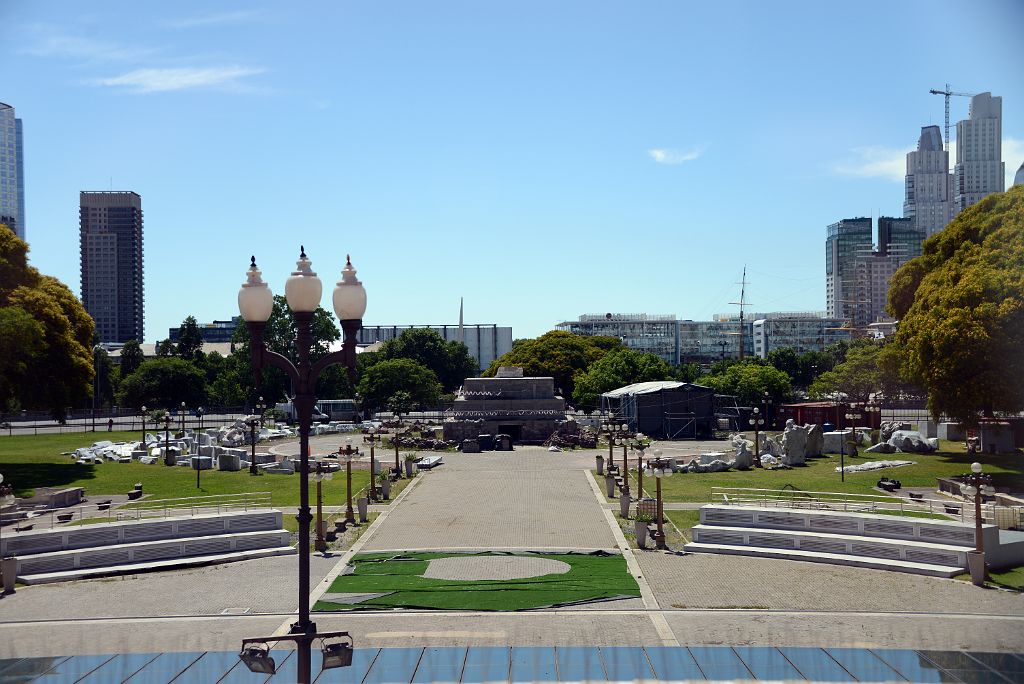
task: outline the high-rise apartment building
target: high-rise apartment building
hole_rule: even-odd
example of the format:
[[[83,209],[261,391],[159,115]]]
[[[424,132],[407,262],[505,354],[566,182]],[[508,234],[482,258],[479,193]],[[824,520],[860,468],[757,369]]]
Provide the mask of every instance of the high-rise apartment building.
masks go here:
[[[855,326],[865,325],[871,321],[866,319],[863,309],[862,297],[858,296],[858,275],[856,271],[856,259],[871,254],[873,243],[872,219],[864,217],[844,219],[828,226],[827,230],[825,250],[826,270],[826,315],[831,318],[840,318],[853,321]]]
[[[95,323],[99,341],[103,343],[123,343],[131,338],[143,342],[144,301],[143,274],[143,215],[140,195],[130,191],[82,191],[80,195],[80,250],[82,302]]]
[[[925,233],[909,218],[880,217],[878,221],[878,234],[877,249],[873,248],[872,222],[870,218],[846,219],[828,226],[826,242],[826,291],[827,317],[848,320],[854,328],[865,329],[869,324],[886,318],[885,311],[889,281],[896,270],[910,259],[920,255]]]
[[[26,240],[25,217],[23,135],[22,120],[16,118],[14,108],[4,103],[0,103],[0,222],[10,226],[21,239]]]
[[[968,119],[957,122],[957,146],[954,188],[955,213],[962,211],[993,192],[1002,192],[1005,188],[1005,166],[1001,158],[1002,134],[1001,128],[1002,98],[986,92],[972,97]]]
[[[917,149],[906,154],[905,198],[903,208],[903,217],[911,219],[915,227],[924,233],[926,237],[943,230],[953,217],[953,203],[952,199],[953,177],[949,172],[949,153],[944,150],[940,127],[936,126],[922,127]]]

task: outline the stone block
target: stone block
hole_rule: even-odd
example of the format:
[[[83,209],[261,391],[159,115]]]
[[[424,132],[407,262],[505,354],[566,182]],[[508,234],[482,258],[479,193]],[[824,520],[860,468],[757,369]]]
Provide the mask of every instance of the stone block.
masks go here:
[[[919,432],[907,430],[898,430],[889,438],[888,443],[904,453],[930,453],[934,449]]]
[[[218,470],[233,472],[241,470],[241,459],[237,456],[233,454],[224,454],[218,458]]]
[[[209,456],[190,456],[190,467],[193,469],[204,470],[213,469],[213,458]]]
[[[918,430],[925,438],[934,438],[938,437],[938,424],[932,420],[920,420],[917,424]]]
[[[810,457],[822,456],[823,452],[823,431],[821,425],[817,424],[808,424],[804,426],[807,433],[807,438],[805,446],[805,456]]]
[[[896,448],[887,442],[881,442],[881,443],[868,447],[865,451],[868,453],[873,453],[890,454],[896,452]]]
[[[849,455],[853,453],[853,448],[846,443],[850,436],[848,431],[832,431],[823,433],[823,453],[834,454],[844,453]]]
[[[957,423],[951,422],[944,422],[938,424],[937,435],[940,440],[955,441],[965,441],[966,435],[961,426]]]
[[[481,453],[481,448],[479,443],[476,440],[466,439],[461,442],[461,451],[464,453]]]
[[[209,445],[199,445],[199,455],[213,457],[217,455],[216,451],[220,448]]]
[[[257,452],[255,455],[255,461],[258,465],[261,464],[268,464],[276,462],[276,458],[273,454]],[[245,452],[242,450],[233,450],[233,455],[237,454],[238,451],[242,451],[243,455]],[[246,453],[246,459],[248,456]]]
[[[1015,442],[1012,427],[1009,423],[982,423],[979,427],[980,447],[983,452],[988,454],[1005,453],[1010,453],[1015,451]]]

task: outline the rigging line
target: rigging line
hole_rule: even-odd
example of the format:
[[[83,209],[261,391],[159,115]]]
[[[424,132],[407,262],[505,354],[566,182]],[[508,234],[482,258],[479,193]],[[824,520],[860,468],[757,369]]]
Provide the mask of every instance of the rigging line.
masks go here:
[[[723,286],[721,290],[712,297],[699,311],[708,312],[716,301],[721,301],[722,297],[735,283],[729,282]],[[704,316],[704,320],[710,320],[712,314],[710,312]]]
[[[801,278],[792,278],[784,276],[780,276],[764,272],[762,272],[750,269],[749,272],[777,279],[795,281],[800,281],[819,280],[820,276],[818,275]]]

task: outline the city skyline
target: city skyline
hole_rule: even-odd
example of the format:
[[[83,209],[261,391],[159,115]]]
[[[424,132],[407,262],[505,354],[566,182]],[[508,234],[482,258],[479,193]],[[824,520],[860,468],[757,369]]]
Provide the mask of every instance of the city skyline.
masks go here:
[[[77,279],[75,196],[82,190],[131,188],[147,198],[146,341],[156,341],[189,314],[200,320],[228,319],[252,253],[278,294],[303,242],[324,282],[334,282],[349,252],[370,294],[366,324],[455,320],[462,295],[468,319],[513,326],[517,337],[533,337],[580,311],[670,311],[698,321],[731,307],[746,262],[752,306],[760,310],[824,310],[820,230],[844,216],[901,216],[907,159],[925,126],[942,123],[943,99],[927,92],[943,84],[1002,97],[1002,154],[1008,187],[1024,156],[1024,86],[1015,72],[1012,27],[1024,22],[1024,10],[1013,2],[984,2],[960,20],[958,51],[928,37],[947,29],[941,14],[925,3],[823,9],[820,16],[747,4],[682,8],[665,3],[627,10],[589,5],[409,6],[397,19],[382,8],[320,5],[304,12],[262,3],[224,6],[217,13],[196,2],[165,8],[132,6],[132,38],[122,32],[124,2],[101,2],[86,9],[4,5],[0,10],[4,88],[0,95],[26,122],[25,170],[32,264],[73,286]],[[895,47],[885,54],[855,54],[833,49],[866,32]],[[952,121],[967,119],[967,98],[952,98]]]

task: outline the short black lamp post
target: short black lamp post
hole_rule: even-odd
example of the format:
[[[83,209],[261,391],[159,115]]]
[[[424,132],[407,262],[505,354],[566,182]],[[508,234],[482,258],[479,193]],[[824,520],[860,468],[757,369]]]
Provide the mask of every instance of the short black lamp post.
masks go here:
[[[762,411],[766,426],[769,428],[771,427],[771,409],[773,402],[770,392],[766,390],[763,394],[763,407]]]
[[[205,413],[205,408],[201,406],[196,409],[196,414],[198,418],[199,422],[199,432],[202,432],[203,428],[203,417]]]
[[[251,475],[259,475],[255,454],[257,439],[256,429],[260,424],[259,417],[252,415],[246,418],[245,423],[249,428],[250,432],[250,447],[251,453],[249,471]]]
[[[258,386],[262,369],[266,366],[276,367],[287,373],[294,391],[293,402],[297,413],[300,441],[300,504],[298,514],[299,536],[298,620],[291,625],[290,640],[296,641],[298,683],[308,684],[312,679],[311,656],[311,643],[324,635],[317,635],[316,625],[310,620],[310,554],[308,542],[312,517],[309,504],[309,438],[315,401],[315,383],[324,370],[334,364],[344,364],[347,368],[350,381],[355,382],[355,351],[356,337],[366,306],[366,291],[356,277],[356,272],[348,259],[333,295],[333,304],[344,333],[343,349],[324,356],[314,362],[309,358],[313,343],[312,322],[322,296],[322,283],[311,268],[311,263],[302,248],[295,270],[285,284],[286,298],[296,325],[295,347],[298,358],[297,365],[281,354],[266,349],[263,334],[273,309],[273,295],[264,281],[253,257],[244,283],[238,294],[239,309],[250,333],[252,362]]]
[[[353,449],[350,437],[347,441],[343,450],[339,448],[339,454],[346,467],[346,515],[345,520],[347,524],[355,524],[355,518],[352,503],[352,464],[354,455],[357,451]]]
[[[760,428],[766,423],[763,415],[758,407],[754,407],[751,416],[748,420],[749,424],[753,427],[755,432],[753,461],[755,467],[761,467],[760,458],[759,435]]]
[[[164,416],[165,439],[164,458],[164,464],[167,466],[172,466],[177,464],[171,461],[169,439],[169,427],[172,421],[169,410],[167,411]]]
[[[144,448],[145,446],[146,424],[147,408],[144,404],[141,408],[142,432],[142,444]]]
[[[982,472],[982,466],[978,461],[971,464],[971,473],[964,475],[961,479],[965,482],[961,486],[961,492],[967,501],[973,499],[975,506],[975,550],[968,554],[969,565],[973,583],[979,586],[984,585],[985,571],[982,505],[983,497],[988,496],[993,496],[995,492],[992,482],[991,476]]]
[[[667,549],[664,527],[664,516],[661,479],[672,475],[672,470],[668,460],[659,456],[648,461],[647,468],[647,474],[656,478],[656,519],[657,529],[655,536],[656,548],[661,549]]]
[[[264,398],[260,396],[255,406],[256,412],[259,418],[259,425],[261,429],[264,427],[265,414],[267,407],[266,403],[264,402]]]
[[[853,408],[851,404],[849,412],[845,413],[845,418],[849,425],[850,434],[849,439],[841,444],[840,454],[841,458],[841,466],[840,470],[841,476],[841,481],[845,482],[845,454],[848,448],[852,448],[855,443],[855,423],[860,417],[860,413],[853,412]]]
[[[376,442],[381,440],[382,436],[378,434],[375,428],[372,426],[368,429],[368,433],[364,439],[370,441],[370,470],[369,493],[368,497],[370,501],[376,501],[375,470],[375,446]]]
[[[180,408],[180,429],[183,437],[184,436],[186,425],[185,419],[187,411],[186,403],[181,401]]]
[[[643,499],[643,472],[644,464],[643,462],[645,451],[649,444],[645,435],[638,432],[634,437],[631,445],[633,449],[637,454],[637,474],[638,484],[637,501]]]

